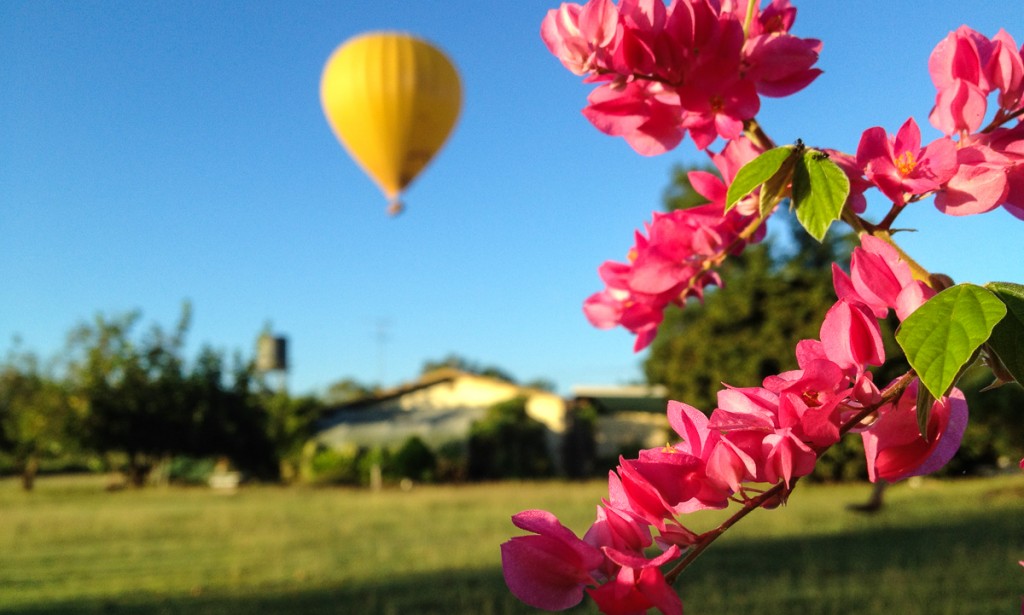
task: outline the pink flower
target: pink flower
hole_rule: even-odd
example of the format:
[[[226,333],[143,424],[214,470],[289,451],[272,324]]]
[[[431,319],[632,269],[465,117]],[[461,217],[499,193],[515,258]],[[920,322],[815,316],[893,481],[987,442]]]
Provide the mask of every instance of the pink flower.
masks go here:
[[[1001,29],[992,39],[992,46],[989,59],[985,67],[985,72],[992,87],[1000,91],[998,101],[1000,108],[1009,111],[1016,110],[1020,106],[1024,92],[1024,61],[1014,39],[1005,30]]]
[[[722,204],[713,203],[695,208],[655,214],[652,222],[646,225],[647,235],[636,233],[636,245],[629,253],[631,263],[605,262],[598,271],[606,285],[605,290],[585,300],[584,311],[591,323],[601,329],[621,325],[638,336],[634,347],[638,352],[652,341],[663,316],[663,310],[670,304],[682,305],[688,297],[702,297],[704,288],[721,282],[712,268],[713,263],[731,249],[741,249],[744,244],[738,237],[750,218],[735,210],[724,213],[724,199]]]
[[[870,128],[863,133],[857,152],[857,162],[863,167],[866,177],[896,204],[905,205],[907,195],[920,195],[936,190],[953,176],[957,169],[956,146],[949,138],[940,138],[922,149],[919,128],[911,117],[903,125],[894,138],[890,138],[881,127]]]
[[[557,9],[550,10],[542,22],[541,29],[541,37],[551,53],[557,57],[573,74],[582,75],[592,70],[608,66],[611,59],[611,49],[618,31],[618,12],[611,0],[594,0],[583,6],[564,3]]]
[[[941,468],[951,459],[958,449],[967,423],[968,411],[964,395],[955,388],[949,396],[936,401],[932,407],[927,428],[927,440],[919,432],[916,414],[916,397],[919,384],[916,379],[906,390],[897,402],[880,408],[878,419],[869,427],[861,432],[867,460],[869,477],[873,483],[878,480],[894,481],[913,476],[929,474]]]
[[[958,134],[965,135],[977,131],[983,123],[987,108],[987,98],[992,91],[999,91],[997,117],[1004,113],[1011,113],[1019,109],[1024,95],[1024,61],[1014,39],[1001,29],[991,40],[966,26],[962,26],[935,47],[929,59],[929,70],[937,90],[936,103],[930,116],[933,125],[948,135]]]
[[[764,479],[770,483],[776,483],[783,479],[788,488],[793,478],[809,474],[813,471],[817,458],[813,450],[797,437],[791,429],[782,429],[764,437],[762,444],[765,461],[764,468]]]
[[[718,440],[707,460],[706,474],[712,485],[726,493],[735,493],[739,491],[743,482],[759,480],[760,456],[762,451],[759,446],[764,434],[744,431],[736,431]]]
[[[810,372],[790,372],[765,381],[776,390],[765,388],[726,388],[718,393],[718,407],[711,416],[710,427],[721,432],[729,444],[716,453],[713,466],[709,463],[708,473],[736,489],[739,481],[749,479],[774,483],[784,481],[788,486],[794,478],[808,474],[813,470],[817,456],[806,440],[831,430],[822,426],[836,420],[838,404],[844,397],[834,394],[844,378],[840,369],[825,360],[821,365],[810,365]],[[837,425],[834,436],[838,436]]]
[[[601,551],[579,539],[572,531],[565,527],[549,512],[537,510],[528,510],[511,517],[517,527],[537,534],[515,537],[501,545],[502,563],[506,584],[517,598],[528,605],[547,610],[562,610],[578,604],[582,600],[584,587],[596,583],[590,573],[602,565],[604,557]]]
[[[696,146],[700,149],[706,149],[718,136],[728,140],[738,138],[742,133],[745,121],[753,118],[759,110],[760,103],[754,83],[746,80],[729,80],[715,78],[695,81],[679,89],[679,101],[686,112],[680,124],[688,130]]]
[[[820,335],[826,357],[841,368],[852,377],[863,372],[867,365],[883,365],[885,358],[880,329],[877,319],[859,304],[840,298],[827,313],[820,330]]]
[[[963,80],[956,80],[950,87],[938,90],[935,105],[929,116],[930,123],[946,135],[962,134],[977,130],[983,122],[987,106],[986,97],[983,91],[976,85]]]
[[[638,460],[622,460],[620,467],[624,489],[630,496],[631,507],[634,503],[647,511],[646,517],[662,531],[666,528],[661,520],[676,514],[711,508],[725,508],[731,492],[710,478],[707,472],[707,464],[721,436],[711,429],[706,415],[689,405],[670,400],[667,413],[670,425],[682,440],[676,444],[641,451]],[[657,498],[650,499],[649,489],[657,494]]]
[[[996,208],[1006,200],[1009,190],[1007,169],[1010,161],[990,148],[983,145],[971,145],[957,150],[958,169],[956,173],[935,197],[935,206],[943,213],[960,216],[984,213]]]
[[[681,599],[669,585],[656,565],[651,565],[638,569],[624,565],[613,580],[595,589],[588,589],[589,593],[602,612],[608,615],[634,615],[646,613],[650,608],[657,608],[665,615],[682,615],[683,611]]]
[[[851,275],[849,279],[833,264],[834,282],[838,297],[859,301],[870,308],[877,318],[884,318],[890,308],[894,308],[899,294],[907,286],[913,283],[912,273],[893,246],[885,241],[870,235],[865,235],[860,238],[861,246],[853,251],[851,258]]]
[[[1024,124],[1019,123],[1012,128],[1000,128],[984,134],[972,135],[962,139],[958,154],[959,168],[957,173],[936,196],[935,206],[945,213],[953,215],[967,215],[989,211],[1001,205],[1013,215],[1024,219]]]
[[[624,511],[607,505],[597,507],[597,519],[585,535],[584,541],[596,547],[608,546],[623,551],[642,553],[645,548],[651,546],[653,540],[648,523],[632,515],[629,511]]]
[[[664,306],[673,300],[673,296],[667,294],[657,295],[649,295],[633,291],[629,285],[630,265],[608,261],[599,268],[599,274],[606,284],[606,289],[589,297],[584,303],[584,313],[593,326],[604,329],[621,326],[637,335],[634,349],[639,352],[654,339],[658,326],[662,322]],[[642,243],[646,240],[639,235],[637,243]]]
[[[758,10],[748,33],[744,33],[745,9],[706,0],[674,0],[669,4],[651,0],[621,0],[617,7],[609,0],[592,0],[584,5],[564,4],[546,15],[540,31],[547,48],[573,73],[586,76],[585,81],[603,83],[590,96],[584,114],[598,129],[610,135],[623,137],[639,154],[656,155],[674,148],[688,131],[699,149],[705,149],[718,137],[732,139],[740,136],[745,121],[752,119],[760,107],[759,95],[785,96],[809,85],[822,71],[814,68],[821,46],[820,40],[796,38],[788,33],[796,12],[787,0],[776,0],[762,12]]]
[[[626,552],[642,556],[645,548],[651,546],[653,541],[648,522],[637,516],[627,509],[619,509],[606,500],[603,506],[597,506],[597,517],[582,539],[587,543],[599,549],[607,547],[619,552]],[[606,558],[601,569],[601,577],[606,578],[614,577],[618,569],[618,565]]]
[[[947,135],[974,132],[980,127],[985,115],[987,105],[986,98],[991,89],[983,67],[991,53],[991,42],[975,31],[962,25],[957,31],[951,33],[935,47],[929,59],[929,72],[938,91],[935,106],[929,118],[933,125]]]
[[[630,509],[659,529],[665,525],[665,520],[674,518],[675,513],[673,499],[677,502],[684,497],[685,476],[699,468],[700,462],[688,456],[680,455],[674,458],[670,456],[642,464],[640,460],[628,460],[621,457],[617,469],[622,485],[622,489],[628,501]],[[672,460],[679,460],[678,467],[673,468]]]
[[[839,439],[840,406],[850,395],[850,381],[842,368],[831,361],[818,359],[802,365],[802,369],[771,376],[764,380],[765,388],[779,395],[778,427],[792,430],[799,438],[817,446],[829,446]]]
[[[678,94],[659,83],[644,81],[633,81],[622,85],[614,83],[602,85],[593,91],[588,98],[588,105],[583,111],[584,116],[597,128],[609,136],[622,136],[637,153],[648,156],[664,153],[676,147],[683,138],[685,131],[681,125],[683,113]]]
[[[991,43],[987,38],[964,24],[950,34],[934,48],[929,58],[929,71],[935,86],[939,90],[951,87],[959,80],[965,81],[981,88],[986,93],[990,90],[983,66],[991,53]]]
[[[740,388],[727,386],[717,393],[718,406],[711,415],[709,426],[713,430],[725,433],[742,430],[770,432],[778,427],[778,418],[779,394],[760,387]]]
[[[986,145],[1007,160],[1005,167],[1008,187],[1007,194],[1002,204],[1011,214],[1024,220],[1024,123],[1020,123],[1009,129],[1004,128],[995,130],[979,138],[976,142]]]
[[[739,21],[724,16],[719,18],[717,34],[711,45],[701,50],[701,62],[693,65],[678,89],[680,103],[686,111],[682,124],[688,130],[698,149],[705,149],[719,136],[727,140],[737,138],[742,132],[744,122],[754,117],[760,108],[760,101],[757,92],[757,84],[741,73],[741,60],[744,37],[742,26]]]
[[[930,287],[914,279],[909,266],[900,256],[895,247],[883,240],[870,235],[863,235],[860,239],[861,245],[851,254],[851,275],[847,275],[837,265],[833,264],[833,282],[838,298],[865,305],[879,319],[886,317],[889,309],[895,309],[901,321],[935,293]]]
[[[816,79],[824,71],[811,67],[817,62],[822,46],[821,41],[816,39],[804,39],[772,32],[765,34],[751,37],[744,43],[743,54],[747,68],[746,77],[755,83],[758,93],[771,97],[784,97],[800,91]]]

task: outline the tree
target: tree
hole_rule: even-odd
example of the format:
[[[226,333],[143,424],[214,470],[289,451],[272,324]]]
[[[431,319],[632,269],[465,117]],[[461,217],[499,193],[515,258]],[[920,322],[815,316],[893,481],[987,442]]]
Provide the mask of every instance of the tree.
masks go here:
[[[185,385],[187,402],[186,411],[190,413],[190,425],[186,441],[182,442],[177,452],[198,457],[219,456],[227,457],[240,470],[252,476],[267,479],[275,479],[279,476],[278,453],[274,436],[274,417],[266,399],[256,392],[255,366],[236,357],[229,370],[222,354],[209,347],[204,347],[189,371]]]
[[[75,392],[85,402],[84,433],[86,445],[101,453],[122,453],[126,456],[128,480],[134,485],[142,486],[157,459],[182,449],[190,423],[185,392],[185,373],[181,352],[191,313],[186,305],[175,331],[169,336],[155,324],[147,337],[135,340],[132,332],[140,318],[137,312],[109,318],[99,314],[91,324],[82,324],[72,331],[69,339],[72,352],[71,375]]]
[[[429,360],[425,362],[421,370],[421,374],[426,374],[432,371],[445,368],[454,369],[478,375],[500,379],[511,383],[515,383],[516,379],[503,369],[496,366],[483,365],[477,362],[469,360],[453,353],[438,361]]]
[[[353,378],[346,377],[335,382],[329,385],[323,397],[323,402],[327,405],[338,405],[347,403],[370,397],[376,394],[379,390],[379,386],[375,384],[370,384],[361,382]]]
[[[154,465],[174,455],[203,456],[226,456],[242,470],[259,477],[276,478],[278,472],[268,410],[254,394],[254,368],[238,359],[230,373],[221,354],[204,347],[190,367],[183,351],[191,310],[186,303],[178,323],[170,334],[154,324],[145,336],[133,334],[140,317],[137,312],[111,318],[100,315],[75,329],[69,337],[72,354],[69,372],[72,390],[84,402],[83,444],[104,455],[124,455],[128,480],[135,486],[143,485]]]
[[[324,403],[314,396],[291,397],[283,392],[262,391],[258,397],[258,403],[265,409],[267,419],[266,423],[267,435],[273,446],[278,463],[279,477],[286,482],[290,482],[298,476],[304,446],[313,434],[315,423],[323,415]]]
[[[437,466],[437,458],[434,453],[419,436],[413,435],[406,439],[400,447],[396,450],[391,459],[391,464],[393,471],[400,478],[407,478],[425,482],[434,480]]]
[[[74,447],[73,433],[75,428],[75,416],[67,389],[59,379],[44,374],[35,355],[28,353],[12,351],[0,367],[0,449],[10,453],[21,476],[23,489],[29,490],[33,488],[40,461],[42,457],[56,457]]]
[[[526,411],[526,398],[518,397],[491,406],[483,419],[472,425],[469,443],[469,474],[471,479],[488,480],[503,478],[522,478],[546,476],[552,472],[551,460],[546,445],[546,427],[529,416]]]

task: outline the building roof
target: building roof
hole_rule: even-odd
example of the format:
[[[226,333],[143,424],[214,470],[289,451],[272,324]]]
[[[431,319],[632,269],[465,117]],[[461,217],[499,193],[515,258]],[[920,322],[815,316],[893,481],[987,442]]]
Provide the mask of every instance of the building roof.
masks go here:
[[[317,426],[317,440],[336,447],[346,442],[357,442],[362,445],[395,443],[416,434],[432,445],[466,436],[474,422],[483,418],[488,408],[495,403],[520,395],[533,399],[542,396],[557,403],[564,413],[564,402],[557,394],[536,388],[524,387],[500,378],[476,374],[452,368],[441,368],[422,375],[416,380],[381,392],[375,395],[332,407],[326,411]],[[501,391],[500,394],[481,397],[472,395],[465,397],[453,387],[453,391],[441,391],[439,399],[424,390],[441,385],[468,381]]]
[[[643,385],[581,385],[572,388],[573,397],[578,400],[587,400],[594,404],[599,411],[609,412],[632,411],[660,413],[665,412],[668,399],[666,386],[658,385],[649,386]]]
[[[331,414],[336,411],[347,410],[356,410],[378,405],[383,402],[399,398],[410,393],[444,383],[451,382],[459,378],[470,378],[513,386],[519,389],[526,395],[537,394],[557,395],[552,392],[536,388],[519,385],[513,382],[490,376],[478,374],[448,367],[443,367],[424,373],[415,380],[382,391],[377,394],[337,405],[327,410],[325,414]]]

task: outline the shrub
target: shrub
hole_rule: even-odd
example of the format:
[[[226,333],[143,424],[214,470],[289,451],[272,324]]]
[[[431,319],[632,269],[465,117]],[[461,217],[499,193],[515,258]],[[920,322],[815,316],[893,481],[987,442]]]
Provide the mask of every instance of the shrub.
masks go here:
[[[409,437],[394,454],[391,459],[391,469],[398,478],[409,478],[417,481],[430,482],[434,480],[436,476],[437,460],[436,456],[420,437],[415,435]]]
[[[526,398],[519,397],[490,406],[483,420],[473,423],[469,444],[469,475],[471,479],[484,480],[507,478],[527,478],[547,476],[552,473],[552,465],[546,445],[546,427],[541,423],[529,417],[526,412]]]

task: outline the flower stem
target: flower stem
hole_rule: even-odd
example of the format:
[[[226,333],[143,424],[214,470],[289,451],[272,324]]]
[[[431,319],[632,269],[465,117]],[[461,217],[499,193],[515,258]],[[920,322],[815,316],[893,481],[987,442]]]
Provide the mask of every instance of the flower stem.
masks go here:
[[[774,142],[763,130],[756,120],[752,118],[744,122],[744,132],[750,141],[763,151],[767,151],[776,147]]]
[[[748,3],[745,17],[743,29],[745,37],[749,36],[750,27],[752,23],[753,17],[760,0],[748,0]]]

